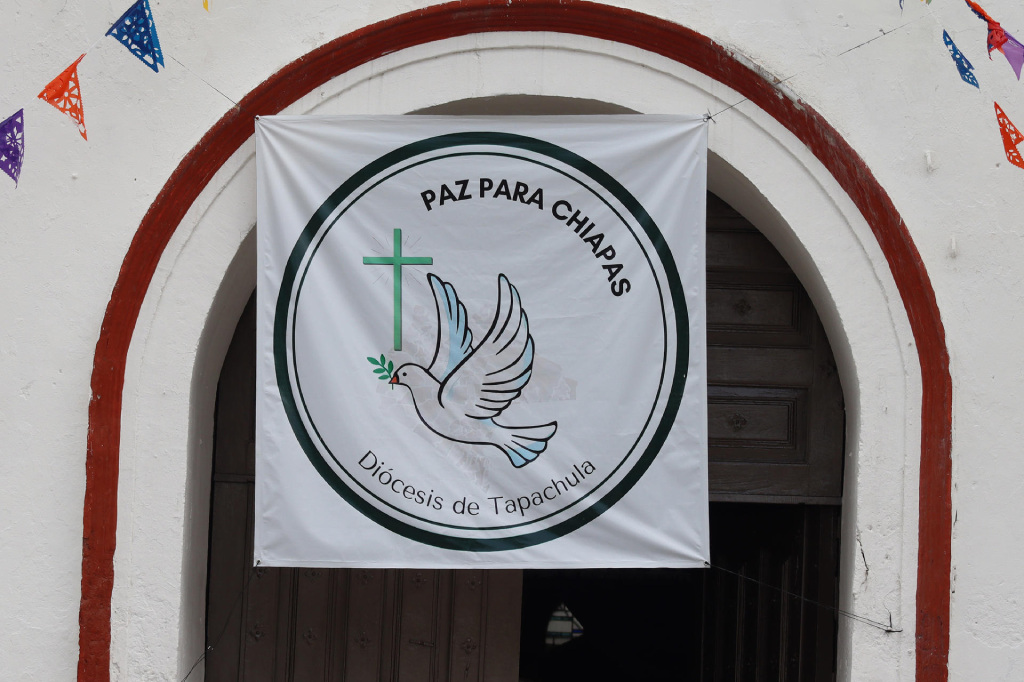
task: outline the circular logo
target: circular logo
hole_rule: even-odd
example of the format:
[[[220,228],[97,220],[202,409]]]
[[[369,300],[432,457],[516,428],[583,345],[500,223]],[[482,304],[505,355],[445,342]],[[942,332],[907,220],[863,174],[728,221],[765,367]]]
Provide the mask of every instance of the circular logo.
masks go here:
[[[658,456],[679,410],[688,364],[688,318],[679,273],[661,233],[642,204],[611,175],[581,156],[548,142],[510,133],[476,132],[429,137],[387,153],[355,173],[324,200],[292,248],[282,278],[273,324],[276,383],[294,435],[317,472],[340,496],[374,522],[413,540],[458,551],[493,551],[525,547],[557,538],[592,521],[624,496]]]

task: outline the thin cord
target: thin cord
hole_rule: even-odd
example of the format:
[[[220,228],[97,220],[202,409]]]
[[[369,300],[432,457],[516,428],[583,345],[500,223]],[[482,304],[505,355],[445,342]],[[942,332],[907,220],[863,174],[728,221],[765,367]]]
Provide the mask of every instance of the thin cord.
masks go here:
[[[756,584],[776,591],[784,595],[796,598],[804,602],[815,605],[856,621],[882,630],[888,633],[894,633],[903,632],[902,628],[893,628],[891,614],[889,614],[889,624],[873,620],[822,602],[815,601],[797,593],[791,592],[735,571],[730,570],[723,567],[705,562],[705,566],[728,573]]]
[[[219,643],[226,632],[227,628],[231,621],[231,617],[241,602],[242,598],[247,591],[252,576],[256,571],[260,564],[260,559],[256,563],[247,574],[241,590],[238,594],[216,639],[213,643],[205,647],[202,653],[193,664],[181,682],[186,682],[199,663],[203,661],[209,652],[214,650]]]
[[[107,35],[105,32],[101,37],[96,40],[90,47],[85,50],[85,54],[87,54],[95,48]]]
[[[211,88],[237,107],[238,103],[223,92],[197,74],[171,55],[166,56],[178,64],[189,73]]]
[[[776,79],[773,84],[776,87],[799,76],[809,73],[826,66],[829,61],[842,56],[867,45],[872,42],[888,35],[908,26],[924,19],[928,15],[923,15],[905,22],[888,30],[880,29],[880,34],[833,56],[827,57],[820,63],[814,66],[792,74],[783,78]],[[705,122],[709,121],[714,122],[715,117],[748,101],[749,97],[745,97],[713,114],[707,112],[703,117]]]
[[[923,18],[924,17],[918,17],[918,18],[904,23],[887,31],[880,29],[880,35],[871,38],[840,53],[834,56],[839,57],[862,47],[874,41],[879,39]]]

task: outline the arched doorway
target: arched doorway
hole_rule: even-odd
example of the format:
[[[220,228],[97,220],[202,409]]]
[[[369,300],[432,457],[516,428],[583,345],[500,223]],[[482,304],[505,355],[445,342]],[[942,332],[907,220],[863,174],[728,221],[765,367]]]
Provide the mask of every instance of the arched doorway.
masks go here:
[[[844,489],[841,606],[884,619],[889,611],[898,633],[879,638],[844,619],[839,636],[840,679],[856,679],[916,650],[919,679],[944,680],[947,645],[949,514],[948,477],[950,383],[941,322],[926,271],[892,202],[848,143],[809,104],[782,97],[760,73],[710,39],[662,19],[585,3],[515,3],[495,14],[484,2],[468,2],[404,15],[343,37],[274,74],[213,128],[181,163],[141,223],[110,300],[94,363],[85,507],[80,680],[107,679],[112,670],[133,678],[157,675],[182,678],[203,654],[212,419],[216,380],[235,323],[254,282],[251,197],[253,167],[247,146],[254,113],[396,113],[466,97],[501,94],[509,84],[491,76],[515,62],[518,74],[547,73],[545,82],[517,81],[516,92],[609,98],[636,111],[701,110],[705,101],[732,103],[734,96],[750,99],[712,127],[709,187],[753,220],[776,245],[805,285],[829,333],[844,385],[849,418]],[[294,76],[300,69],[316,76],[319,87]],[[598,85],[580,74],[600,74]]]
[[[206,674],[208,680],[415,679],[535,680],[730,679],[768,676],[781,679],[832,680],[835,671],[836,617],[844,426],[843,399],[829,343],[807,294],[783,258],[753,226],[718,197],[708,195],[709,428],[711,441],[712,565],[709,570],[487,571],[252,569],[255,370],[255,311],[251,301],[236,329],[218,386],[209,561]],[[583,635],[556,645],[547,635],[553,611],[564,604],[578,619]]]

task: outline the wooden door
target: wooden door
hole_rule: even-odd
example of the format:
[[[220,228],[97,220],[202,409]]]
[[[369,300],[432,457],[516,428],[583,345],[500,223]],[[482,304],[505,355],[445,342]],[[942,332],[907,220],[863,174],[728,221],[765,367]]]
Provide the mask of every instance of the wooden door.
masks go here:
[[[708,345],[709,479],[712,500],[787,503],[840,504],[842,494],[842,457],[845,424],[842,392],[829,342],[806,291],[780,254],[756,228],[723,201],[709,193],[707,207],[707,289]]]
[[[845,423],[843,395],[830,345],[808,295],[783,258],[757,229],[721,199],[708,195],[708,248],[709,478],[711,505],[712,568],[705,572],[703,588],[701,666],[699,679],[709,682],[723,680],[756,680],[829,681],[835,677],[839,550]]]
[[[829,344],[808,296],[789,267],[764,236],[719,198],[708,194],[708,369],[712,568],[707,570],[526,571],[448,571],[252,569],[253,463],[255,372],[255,322],[252,302],[240,322],[222,372],[217,404],[207,619],[207,680],[520,680],[631,680],[830,680],[834,677],[839,536],[844,420],[842,394]],[[551,612],[564,602],[583,623],[584,636],[560,648],[549,647],[544,636]]]
[[[222,370],[217,399],[208,586],[206,681],[312,681],[325,680],[418,682],[455,680],[462,681],[516,682],[518,673],[522,571],[321,569],[252,567],[255,409],[255,305],[251,300],[238,326]]]

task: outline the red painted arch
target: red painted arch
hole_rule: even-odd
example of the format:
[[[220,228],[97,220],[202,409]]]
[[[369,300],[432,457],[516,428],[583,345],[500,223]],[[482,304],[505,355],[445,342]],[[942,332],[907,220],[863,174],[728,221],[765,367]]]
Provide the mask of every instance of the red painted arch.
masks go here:
[[[881,246],[907,311],[917,345],[923,384],[919,511],[916,642],[917,682],[946,682],[949,641],[952,389],[943,325],[927,272],[911,237],[893,203],[854,149],[813,109],[782,96],[766,77],[708,38],[682,26],[633,11],[573,0],[467,0],[411,12],[364,28],[330,42],[279,70],[223,116],[182,160],[147,211],[128,249],[105,313],[94,358],[86,464],[78,681],[89,682],[109,681],[110,627],[122,398],[127,352],[142,303],[164,248],[187,211],[215,173],[252,134],[254,116],[274,114],[332,78],[389,53],[436,40],[482,32],[541,31],[581,35],[627,44],[677,61],[731,87],[784,125],[812,151],[857,205]]]

